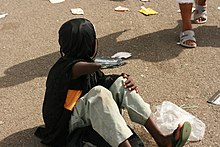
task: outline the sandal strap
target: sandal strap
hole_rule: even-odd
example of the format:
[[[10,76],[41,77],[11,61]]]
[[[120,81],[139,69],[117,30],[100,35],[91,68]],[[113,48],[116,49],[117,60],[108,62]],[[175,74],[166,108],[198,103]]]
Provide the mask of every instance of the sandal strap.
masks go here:
[[[172,147],[176,147],[178,140],[177,141],[175,137],[176,137],[177,130],[176,128],[172,134]]]
[[[183,43],[186,41],[191,40],[195,42],[196,42],[195,35],[194,31],[190,30],[187,30],[183,32],[180,34],[180,42]]]
[[[194,20],[198,19],[199,18],[203,18],[207,20],[207,5],[203,6],[196,4],[196,7],[194,11],[195,11],[194,14]],[[197,13],[195,12],[198,11]]]

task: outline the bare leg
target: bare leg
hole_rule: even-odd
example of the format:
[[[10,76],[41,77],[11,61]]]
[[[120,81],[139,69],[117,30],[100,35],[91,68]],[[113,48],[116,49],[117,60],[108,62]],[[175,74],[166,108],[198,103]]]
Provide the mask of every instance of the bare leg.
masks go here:
[[[162,134],[155,124],[154,123],[151,118],[151,116],[146,122],[144,126],[145,126],[145,127],[149,132],[151,134],[155,141],[158,145],[158,146],[163,147],[167,147],[172,146],[172,134],[166,136]],[[181,126],[179,125],[176,132],[175,137],[175,138],[177,141],[180,137],[180,132]]]
[[[144,126],[145,126],[145,127],[149,132],[154,139],[158,146],[163,147],[172,147],[172,134],[166,136],[162,134],[155,124],[154,123],[151,118],[152,117],[149,117]],[[120,144],[119,147],[131,147],[131,146],[128,140],[126,140]],[[175,135],[175,139],[178,140],[180,137],[180,132],[181,126],[179,125],[177,129],[177,131]]]
[[[131,147],[131,146],[128,140],[126,140],[120,144],[119,147]]]
[[[181,11],[182,23],[183,27],[182,25],[182,31],[191,30],[192,30],[191,18],[192,10],[193,3],[179,3],[180,11]],[[196,47],[196,43],[192,40],[187,40],[189,41],[186,41],[183,43],[191,46]]]

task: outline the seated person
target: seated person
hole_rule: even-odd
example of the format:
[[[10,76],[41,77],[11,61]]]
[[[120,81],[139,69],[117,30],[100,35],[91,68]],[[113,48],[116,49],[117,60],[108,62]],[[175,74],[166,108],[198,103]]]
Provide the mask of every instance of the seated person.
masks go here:
[[[128,139],[132,134],[132,132],[126,123],[119,110],[126,108],[128,112],[130,119],[135,122],[144,126],[152,136],[158,145],[167,147],[172,146],[179,147],[185,144],[191,132],[191,127],[190,123],[186,122],[178,126],[176,130],[170,135],[163,135],[153,122],[151,116],[151,110],[149,104],[146,103],[139,94],[138,88],[128,74],[114,75],[116,74],[106,75],[99,69],[103,66],[94,62],[94,58],[98,52],[96,34],[93,24],[88,20],[81,18],[66,21],[61,27],[59,31],[59,40],[61,56],[51,69],[47,78],[46,91],[43,106],[43,117],[45,124],[45,128],[38,128],[35,134],[42,139],[42,143],[52,146],[59,146],[66,145],[66,139],[69,134],[79,128],[90,126],[107,142],[114,147],[130,147],[131,145]]]

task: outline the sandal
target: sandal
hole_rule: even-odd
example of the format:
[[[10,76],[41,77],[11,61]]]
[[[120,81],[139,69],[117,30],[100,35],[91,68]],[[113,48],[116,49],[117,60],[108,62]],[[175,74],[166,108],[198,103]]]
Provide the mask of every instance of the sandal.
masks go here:
[[[194,22],[197,24],[202,24],[207,22],[207,17],[208,19],[207,14],[207,6],[205,6],[207,5],[203,6],[196,4],[196,5],[195,9],[193,13],[194,13]]]
[[[172,147],[183,147],[188,139],[190,135],[191,131],[191,124],[188,122],[184,122],[184,124],[182,126],[180,130],[180,137],[177,141],[175,137],[177,132],[178,128],[173,132],[172,137]]]
[[[188,48],[195,48],[197,46],[196,43],[195,35],[194,31],[190,30],[186,30],[186,31],[180,33],[180,45],[181,45]],[[189,41],[195,42],[194,43],[194,44],[189,45],[184,42]]]

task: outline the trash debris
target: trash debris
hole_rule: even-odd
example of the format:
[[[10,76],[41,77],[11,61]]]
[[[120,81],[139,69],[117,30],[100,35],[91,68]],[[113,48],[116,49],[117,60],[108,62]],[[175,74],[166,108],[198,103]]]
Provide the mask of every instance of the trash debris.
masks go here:
[[[103,56],[101,57],[96,57],[94,61],[97,63],[101,64],[102,66],[101,68],[105,69],[106,68],[113,68],[121,66],[125,64],[126,64],[122,59],[118,58],[114,58]]]
[[[115,8],[115,11],[120,12],[130,11],[129,10],[129,9],[125,7],[119,6]]]
[[[84,13],[84,11],[80,8],[73,8],[75,9],[71,9],[72,14],[77,15],[83,15]]]
[[[150,2],[150,0],[141,0],[141,2]]]
[[[194,12],[196,8],[194,6],[192,9],[192,12]],[[176,11],[179,13],[182,11],[180,9]]]
[[[54,4],[64,2],[66,0],[49,0],[50,2]]]
[[[140,8],[139,12],[148,16],[149,15],[155,15],[159,13],[154,10],[150,8],[146,8],[143,6],[141,6],[141,10]]]
[[[177,128],[178,124],[182,124],[186,121],[190,122],[190,123],[192,127],[191,133],[189,137],[189,141],[199,141],[203,138],[205,131],[206,126],[205,125],[203,122],[191,114],[169,101],[164,101],[161,105],[157,106],[157,111],[152,115],[154,120],[154,121],[163,134],[166,135],[170,134]]]
[[[0,19],[6,17],[8,14],[9,13],[1,12],[0,13]]]
[[[219,10],[220,10],[220,7],[216,8]]]
[[[211,103],[216,105],[220,105],[220,90],[219,90],[206,102]]]
[[[4,122],[2,121],[0,121],[0,125],[4,124]]]
[[[196,105],[188,105],[184,104],[180,106],[182,109],[189,109],[194,108],[198,108],[198,106]]]
[[[130,57],[131,57],[131,53],[127,52],[119,52],[110,57],[113,58],[117,58],[126,59]]]

